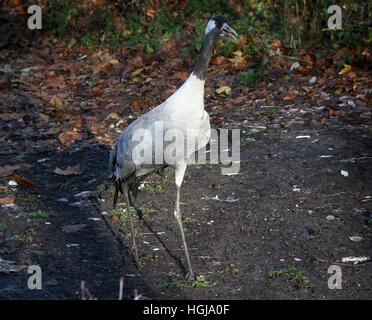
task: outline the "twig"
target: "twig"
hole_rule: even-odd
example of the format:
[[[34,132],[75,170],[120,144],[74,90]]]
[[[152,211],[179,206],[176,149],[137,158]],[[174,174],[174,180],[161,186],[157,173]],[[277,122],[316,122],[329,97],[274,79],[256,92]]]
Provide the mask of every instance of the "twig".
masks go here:
[[[363,262],[356,264],[350,264],[339,262],[333,261],[322,259],[318,257],[316,257],[316,259],[317,261],[331,264],[347,266],[352,267],[356,267],[368,265],[372,264],[372,262],[368,262],[362,263]]]
[[[85,281],[81,281],[81,288],[80,286],[81,290],[81,300],[86,300],[85,293]]]
[[[364,157],[353,158],[345,159],[341,159],[340,162],[346,162],[360,160],[368,159],[372,159],[372,157],[370,156],[366,156]]]
[[[323,196],[325,197],[331,197],[344,194],[349,192],[347,191],[343,191],[345,192],[341,192],[334,194],[328,195]]]
[[[123,300],[123,293],[124,279],[122,276],[119,281],[119,296],[118,300]]]

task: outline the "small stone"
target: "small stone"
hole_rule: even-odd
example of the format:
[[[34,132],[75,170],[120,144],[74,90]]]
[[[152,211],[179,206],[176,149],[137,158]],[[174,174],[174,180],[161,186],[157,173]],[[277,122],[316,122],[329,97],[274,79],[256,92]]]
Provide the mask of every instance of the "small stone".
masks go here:
[[[95,221],[99,221],[102,219],[94,217],[90,217],[89,219],[88,217],[88,220]]]
[[[79,247],[79,244],[78,244],[72,243],[74,244],[66,244],[66,247],[69,248],[75,247]]]
[[[310,78],[312,79],[309,80],[309,84],[313,85],[314,84],[316,83],[317,79],[317,78],[318,77],[314,76]]]
[[[348,171],[344,170],[341,170],[340,172],[342,176],[346,177],[350,176],[349,175]]]
[[[329,221],[331,221],[336,219],[335,216],[331,215],[329,215],[325,218]]]

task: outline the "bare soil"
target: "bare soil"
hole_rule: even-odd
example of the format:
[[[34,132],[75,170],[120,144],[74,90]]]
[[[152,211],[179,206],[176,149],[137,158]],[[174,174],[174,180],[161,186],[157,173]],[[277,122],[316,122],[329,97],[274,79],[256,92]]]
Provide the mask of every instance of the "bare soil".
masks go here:
[[[17,131],[17,120],[2,121],[2,129],[14,144],[1,142],[0,166],[19,163],[31,164],[32,168],[19,173],[34,182],[35,186],[8,187],[10,176],[1,178],[1,196],[15,195],[17,209],[0,208],[0,223],[7,225],[0,241],[0,258],[27,265],[40,264],[43,274],[43,290],[27,289],[28,272],[0,274],[0,299],[81,299],[80,284],[83,279],[93,297],[100,299],[118,299],[119,279],[124,277],[124,298],[133,299],[135,292],[151,299],[372,299],[372,265],[368,263],[357,265],[340,262],[344,256],[372,256],[371,211],[372,163],[371,118],[364,102],[349,94],[340,95],[332,94],[324,101],[317,101],[305,94],[290,102],[277,99],[268,107],[265,94],[235,106],[229,105],[229,96],[220,102],[227,107],[218,110],[218,119],[224,119],[224,127],[241,129],[241,169],[237,176],[221,176],[221,165],[189,165],[182,189],[181,207],[194,272],[206,278],[205,286],[194,287],[184,280],[185,264],[179,229],[173,215],[175,196],[173,170],[167,169],[164,177],[153,176],[144,190],[140,191],[136,204],[145,215],[135,221],[141,268],[137,270],[130,249],[129,225],[110,218],[112,195],[105,187],[110,146],[102,143],[90,132],[68,148],[46,147],[45,136],[28,136]],[[294,266],[307,281],[309,285],[292,283],[287,275],[269,278],[268,272]],[[330,274],[326,272],[331,264],[342,267],[342,290],[329,290],[327,283]],[[327,102],[345,111],[342,117],[327,117],[326,123],[313,124],[310,120],[327,111]],[[12,93],[19,110],[29,112],[39,106],[15,89]],[[81,174],[74,176],[55,175],[54,168],[80,164]],[[50,217],[26,219],[22,213],[44,210]],[[275,92],[288,85],[278,79],[268,90],[266,83],[261,85],[263,90]],[[99,192],[97,197],[82,199],[74,197],[78,193],[86,190]],[[67,233],[63,227],[84,224],[81,230]],[[208,111],[216,113],[207,95],[206,102]],[[351,242],[350,236],[362,236],[362,242]],[[300,88],[305,84],[299,80],[291,86]],[[356,105],[351,109],[346,102],[350,100]],[[349,176],[342,176],[341,170],[347,171]]]

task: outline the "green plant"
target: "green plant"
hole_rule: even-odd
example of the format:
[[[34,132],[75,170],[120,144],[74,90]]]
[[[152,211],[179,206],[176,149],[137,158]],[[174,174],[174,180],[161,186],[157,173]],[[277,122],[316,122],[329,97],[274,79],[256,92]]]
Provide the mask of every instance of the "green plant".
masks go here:
[[[40,252],[36,253],[36,259],[38,263],[42,263],[47,258],[49,254],[46,252]]]
[[[289,276],[290,283],[296,287],[303,287],[307,288],[309,286],[310,282],[309,278],[302,272],[297,269],[296,267],[292,266],[287,266],[289,267],[278,269],[273,270],[267,273],[269,278],[274,278],[285,275]]]
[[[241,270],[237,267],[232,266],[229,268],[229,272],[232,274],[238,274],[240,271]]]
[[[6,224],[2,223],[0,223],[0,233],[3,233],[6,229],[7,228]]]
[[[150,255],[147,255],[139,257],[138,261],[140,266],[142,267],[146,265],[149,262],[153,260],[152,256]]]
[[[236,81],[238,85],[254,85],[260,80],[263,78],[263,75],[261,71],[255,70],[249,69],[251,70],[244,71],[239,73],[236,77]]]
[[[36,219],[47,218],[51,215],[47,212],[42,210],[38,210],[29,213],[25,213],[24,216],[27,218]]]
[[[173,278],[168,282],[164,283],[159,286],[160,289],[163,290],[168,289],[172,289],[181,287],[181,282],[177,279]]]
[[[241,292],[241,288],[232,288],[230,291],[231,294],[234,295],[239,294],[237,293]]]
[[[194,219],[189,217],[185,217],[183,220],[183,223],[186,224],[191,224],[196,222],[196,219]]]
[[[148,208],[144,207],[140,209],[141,215],[142,213],[142,218],[148,218],[153,210],[152,210]]]
[[[205,287],[211,287],[215,285],[215,283],[211,283],[207,280],[206,279],[203,275],[198,275],[196,279],[192,284],[193,289],[194,288]]]
[[[36,232],[33,228],[26,230],[25,234],[22,235],[18,237],[18,240],[27,244],[32,244],[34,241],[34,237],[36,236]]]
[[[137,239],[141,237],[142,234],[139,228],[138,227],[134,227],[133,229],[135,238]],[[126,234],[125,232],[124,239],[129,241],[130,240],[132,239],[132,235],[131,232],[127,232]]]
[[[125,208],[117,208],[112,210],[111,210],[108,215],[112,220],[122,222],[122,223],[127,221],[128,220],[128,216],[127,209]],[[132,213],[132,217],[135,218],[134,213]]]
[[[112,185],[106,190],[101,192],[101,197],[104,198],[109,198],[114,196],[115,191],[115,187]]]
[[[143,189],[145,192],[154,193],[163,193],[165,192],[164,188],[160,185],[154,185],[146,183],[146,185],[145,183]]]

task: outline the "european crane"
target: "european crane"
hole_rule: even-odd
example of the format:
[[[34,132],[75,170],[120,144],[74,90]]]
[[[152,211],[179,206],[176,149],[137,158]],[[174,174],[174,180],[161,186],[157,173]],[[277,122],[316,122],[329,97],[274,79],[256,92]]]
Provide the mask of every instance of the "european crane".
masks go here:
[[[216,40],[219,36],[232,38],[236,40],[237,34],[222,16],[215,16],[209,20],[205,30],[204,42],[201,53],[191,74],[181,87],[162,103],[137,119],[124,129],[110,154],[110,168],[112,172],[115,187],[114,208],[117,202],[119,192],[125,196],[133,243],[132,248],[136,261],[138,261],[138,256],[131,214],[131,206],[139,185],[145,178],[159,170],[169,166],[175,168],[175,182],[177,190],[175,209],[174,214],[179,225],[188,268],[186,279],[193,279],[194,275],[191,264],[182,223],[182,218],[180,208],[180,190],[189,157],[199,149],[207,144],[210,138],[211,129],[208,114],[204,108],[204,89],[206,74],[214,45]],[[185,139],[176,134],[174,140],[170,141],[166,133],[172,131],[187,137],[187,141],[197,141],[196,144],[186,146]],[[169,146],[173,146],[170,153],[166,151]]]

